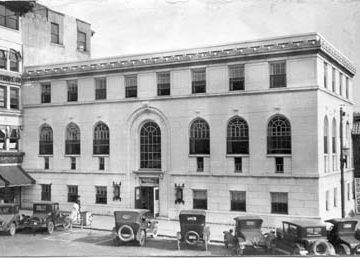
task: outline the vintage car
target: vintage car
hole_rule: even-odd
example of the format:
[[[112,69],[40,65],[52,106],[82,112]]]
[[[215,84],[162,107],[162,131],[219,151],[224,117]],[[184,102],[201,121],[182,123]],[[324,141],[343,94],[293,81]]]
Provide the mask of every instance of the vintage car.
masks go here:
[[[277,252],[288,255],[310,255],[314,256],[319,255],[335,255],[335,250],[333,246],[327,239],[326,226],[320,222],[315,221],[311,220],[305,220],[303,221],[282,221],[282,229],[277,229],[276,233],[276,237],[273,241],[273,252]]]
[[[62,214],[59,210],[59,204],[55,202],[45,201],[41,201],[43,202],[38,202],[33,204],[33,215],[22,225],[26,228],[30,228],[33,230],[41,229],[42,228],[46,228],[48,233],[52,234],[57,226],[62,226],[67,229],[67,223],[66,216]]]
[[[199,244],[204,244],[206,250],[207,250],[209,239],[210,241],[210,230],[208,226],[206,226],[206,212],[203,210],[182,210],[179,215],[180,227],[181,232],[177,232],[178,245],[178,249],[180,250],[180,246],[183,241],[188,245],[192,245],[193,246]]]
[[[331,223],[332,227],[328,232],[328,239],[334,246],[337,254],[342,255],[349,255],[351,254],[360,255],[360,239],[356,239],[356,227],[358,223],[358,220],[350,218],[341,218],[335,219],[326,220],[327,223]]]
[[[226,248],[232,246],[237,254],[240,255],[245,251],[253,252],[258,253],[259,251],[262,253],[268,253],[271,249],[271,243],[275,236],[275,235],[270,233],[264,234],[262,233],[261,228],[263,221],[260,216],[256,216],[246,215],[244,216],[239,216],[234,218],[235,222],[235,233],[236,234],[232,235],[232,230],[228,231],[224,231],[224,243]]]
[[[6,203],[8,204],[0,204],[0,231],[3,232],[7,232],[12,236],[16,235],[16,231],[20,224],[21,220],[19,213],[19,206],[16,204],[10,203]]]
[[[115,211],[114,214],[115,222],[115,226],[113,229],[113,233],[114,237],[113,242],[116,244],[121,245],[122,243],[131,242],[135,241],[141,246],[145,245],[146,239],[147,236],[156,237],[158,233],[158,221],[154,219],[153,214],[149,210],[145,209],[125,209],[123,210]]]

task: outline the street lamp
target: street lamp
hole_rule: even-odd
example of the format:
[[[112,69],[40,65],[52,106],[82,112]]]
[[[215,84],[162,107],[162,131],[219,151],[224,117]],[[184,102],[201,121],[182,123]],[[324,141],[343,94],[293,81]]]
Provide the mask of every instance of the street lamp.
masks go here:
[[[346,162],[346,158],[344,158],[343,152],[345,149],[343,146],[343,116],[345,116],[345,112],[343,110],[341,106],[340,109],[340,169],[341,177],[340,181],[341,191],[341,215],[343,219],[345,217],[345,213],[344,188],[344,163]]]

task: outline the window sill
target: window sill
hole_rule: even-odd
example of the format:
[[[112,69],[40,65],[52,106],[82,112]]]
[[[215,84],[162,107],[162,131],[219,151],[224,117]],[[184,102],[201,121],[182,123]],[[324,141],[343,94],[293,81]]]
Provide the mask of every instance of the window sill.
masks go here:
[[[53,154],[38,154],[39,157],[53,157]]]
[[[80,154],[65,154],[64,157],[80,157]]]
[[[228,158],[237,157],[249,157],[249,154],[226,154],[227,159]]]
[[[65,48],[64,44],[60,43],[50,42],[51,47],[52,46],[55,46],[63,48]]]
[[[189,158],[196,157],[201,157],[210,158],[210,154],[189,154],[188,156]]]
[[[265,156],[269,158],[274,157],[278,157],[291,158],[292,156],[292,154],[268,154]]]
[[[108,157],[111,155],[107,154],[93,154],[93,157]]]

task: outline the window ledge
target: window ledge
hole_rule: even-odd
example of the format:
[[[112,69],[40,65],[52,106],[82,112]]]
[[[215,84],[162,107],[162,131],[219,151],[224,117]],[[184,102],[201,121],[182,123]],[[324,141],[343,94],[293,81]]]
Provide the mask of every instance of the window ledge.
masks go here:
[[[82,155],[78,154],[65,154],[64,157],[79,157]]]
[[[38,154],[39,157],[53,157],[53,154]]]
[[[108,157],[111,155],[109,154],[93,154],[93,157]]]
[[[51,46],[55,46],[63,48],[65,48],[64,44],[60,43],[58,43],[50,42]]]
[[[237,157],[249,157],[249,154],[226,154],[227,159],[228,158]]]
[[[189,154],[189,156],[188,154],[189,158],[194,157],[205,157],[210,158],[210,154]]]
[[[278,157],[291,158],[292,156],[292,154],[268,154],[265,156],[269,158],[274,157]]]

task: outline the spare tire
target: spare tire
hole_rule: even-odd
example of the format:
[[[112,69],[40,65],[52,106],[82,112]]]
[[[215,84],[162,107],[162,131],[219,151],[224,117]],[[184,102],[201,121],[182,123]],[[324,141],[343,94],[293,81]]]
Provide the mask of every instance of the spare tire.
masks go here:
[[[186,231],[185,238],[185,242],[190,245],[195,245],[200,239],[200,237],[198,233],[194,231],[188,231],[187,233]]]
[[[134,239],[134,232],[131,226],[127,225],[123,225],[119,228],[118,233],[119,239],[124,242],[128,242]]]
[[[318,239],[320,240],[316,240],[311,247],[311,250],[314,255],[329,255],[330,249],[329,243],[326,240],[322,239]]]

